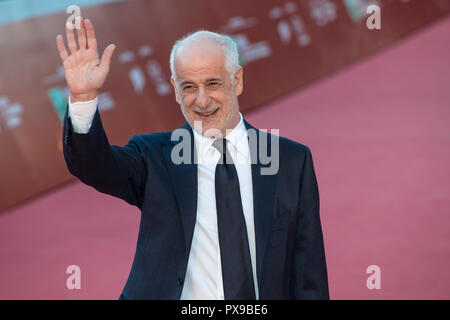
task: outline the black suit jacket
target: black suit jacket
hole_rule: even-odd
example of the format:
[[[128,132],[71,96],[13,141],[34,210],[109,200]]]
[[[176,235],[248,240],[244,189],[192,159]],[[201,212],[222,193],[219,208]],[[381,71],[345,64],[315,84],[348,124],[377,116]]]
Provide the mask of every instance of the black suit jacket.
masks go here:
[[[182,291],[196,218],[197,202],[197,164],[173,164],[170,155],[175,143],[171,141],[171,132],[153,133],[132,136],[125,147],[110,146],[97,109],[89,134],[78,134],[74,132],[66,110],[63,132],[63,147],[64,157],[69,171],[84,183],[93,187],[99,191],[120,198],[142,210],[136,250],[130,274],[122,293],[119,299],[179,299]],[[326,265],[319,212],[319,194],[310,150],[305,146],[280,136],[279,145],[280,156],[278,173],[274,175],[261,175],[260,170],[263,166],[259,160],[252,166],[257,277],[260,299],[329,299]],[[193,135],[190,127],[187,123],[183,126]],[[245,121],[246,128],[254,128]],[[258,131],[258,135],[271,136]],[[269,150],[271,139],[267,139]]]

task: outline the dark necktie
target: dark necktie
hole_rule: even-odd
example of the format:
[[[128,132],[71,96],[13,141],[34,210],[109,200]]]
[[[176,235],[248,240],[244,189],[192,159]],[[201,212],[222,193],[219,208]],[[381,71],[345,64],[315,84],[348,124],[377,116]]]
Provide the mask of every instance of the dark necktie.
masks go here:
[[[221,157],[216,167],[215,176],[215,187],[218,227],[219,240],[223,280],[224,296],[226,300],[246,300],[255,299],[255,294],[253,277],[248,240],[247,231],[243,211],[237,172],[231,156],[227,151],[225,139],[216,139],[212,145],[221,153]]]

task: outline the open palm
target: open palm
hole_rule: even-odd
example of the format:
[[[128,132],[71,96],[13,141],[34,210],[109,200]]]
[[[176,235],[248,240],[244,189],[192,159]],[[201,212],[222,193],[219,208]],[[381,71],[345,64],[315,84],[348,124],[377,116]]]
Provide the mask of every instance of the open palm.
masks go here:
[[[72,102],[94,99],[97,95],[104,83],[109,70],[110,61],[115,48],[112,44],[107,47],[104,52],[100,60],[97,49],[97,43],[93,26],[90,20],[79,17],[78,20],[80,27],[77,31],[78,47],[73,28],[69,25],[66,26],[67,45],[70,51],[69,56],[64,44],[64,40],[62,35],[58,35],[56,40],[58,50],[62,60],[65,73],[65,77],[69,88]]]

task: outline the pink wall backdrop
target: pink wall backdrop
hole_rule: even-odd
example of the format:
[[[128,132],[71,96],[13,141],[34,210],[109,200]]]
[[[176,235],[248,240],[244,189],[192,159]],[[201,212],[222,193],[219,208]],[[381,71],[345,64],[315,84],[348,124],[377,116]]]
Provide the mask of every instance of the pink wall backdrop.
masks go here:
[[[259,128],[279,128],[281,134],[309,146],[313,152],[321,199],[321,213],[328,265],[331,299],[450,299],[450,144],[450,45],[448,41],[450,18],[445,18],[369,58],[299,91],[246,114],[247,120]],[[117,299],[126,281],[134,253],[139,223],[139,210],[120,200],[99,193],[77,181],[19,206],[0,215],[0,299]],[[81,267],[81,290],[66,289],[66,268],[73,264]],[[381,289],[368,290],[366,267],[377,264],[381,269]]]

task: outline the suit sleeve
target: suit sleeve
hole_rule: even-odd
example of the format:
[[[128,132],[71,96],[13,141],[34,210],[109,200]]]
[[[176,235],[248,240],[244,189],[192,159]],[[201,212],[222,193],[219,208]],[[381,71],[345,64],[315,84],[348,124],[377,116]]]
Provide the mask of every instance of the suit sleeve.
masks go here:
[[[308,147],[306,149],[300,184],[299,216],[297,222],[297,227],[294,257],[294,293],[296,299],[329,299],[329,294],[326,263],[323,238],[319,213],[319,192],[311,153]]]
[[[65,161],[69,171],[83,182],[99,191],[122,199],[131,204],[141,208],[142,204],[147,172],[145,162],[139,146],[139,136],[136,135],[131,137],[127,145],[123,147],[110,145],[102,125],[100,115],[97,109],[92,124],[88,133],[83,134],[74,132],[70,118],[66,109],[64,121],[63,134],[63,152]]]

